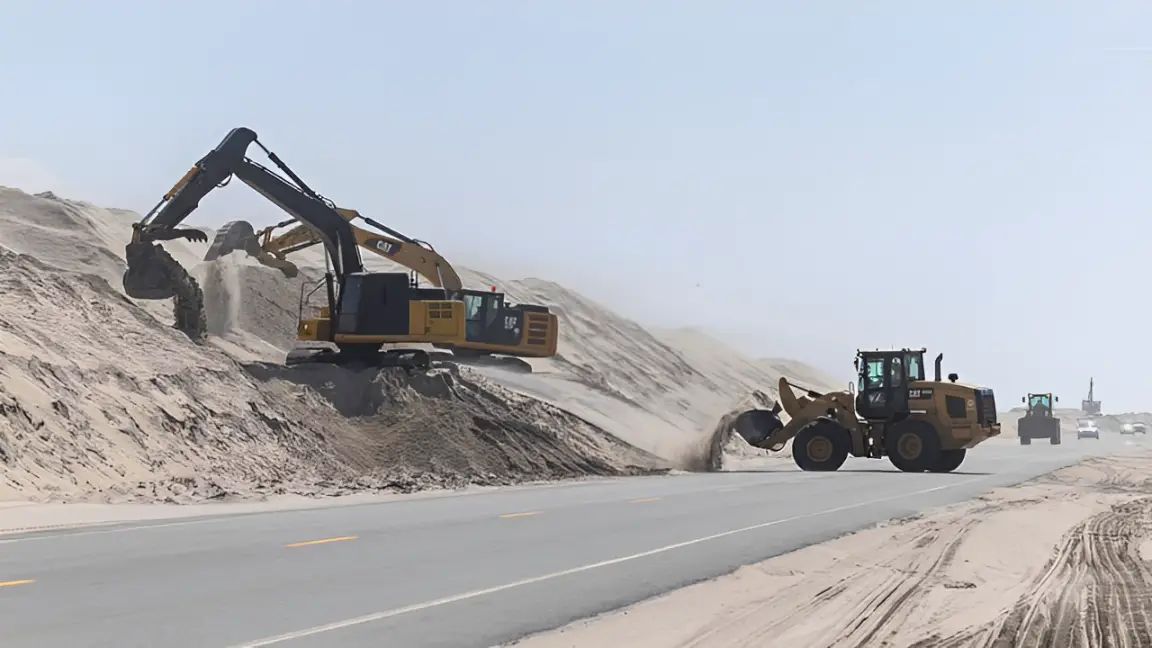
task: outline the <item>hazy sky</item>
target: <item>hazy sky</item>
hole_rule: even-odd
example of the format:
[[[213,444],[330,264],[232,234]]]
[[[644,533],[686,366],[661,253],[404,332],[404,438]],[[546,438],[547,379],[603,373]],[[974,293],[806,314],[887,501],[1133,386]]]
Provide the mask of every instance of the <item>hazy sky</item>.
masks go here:
[[[4,0],[0,15],[0,182],[145,211],[234,125],[248,126],[315,188],[338,202],[435,244],[448,258],[511,278],[528,275],[558,280],[646,324],[710,326],[754,352],[796,357],[846,376],[856,346],[924,345],[944,352],[948,369],[996,388],[1003,406],[1030,391],[1055,391],[1066,404],[1079,403],[1093,374],[1106,411],[1148,408],[1149,302],[1152,129],[1152,4],[1128,1],[803,2],[475,1],[200,0],[196,2]],[[216,224],[239,217],[265,223],[282,216],[238,182],[205,201],[190,223]]]

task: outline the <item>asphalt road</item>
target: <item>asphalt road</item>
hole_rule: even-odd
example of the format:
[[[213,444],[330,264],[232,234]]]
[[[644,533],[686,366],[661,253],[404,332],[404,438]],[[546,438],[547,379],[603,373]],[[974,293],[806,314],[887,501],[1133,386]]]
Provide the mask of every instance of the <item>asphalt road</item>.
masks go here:
[[[1019,482],[1090,455],[1123,450],[1126,441],[1109,434],[1099,441],[1068,439],[1060,446],[990,443],[976,449],[956,474],[897,474],[886,462],[852,460],[837,474],[802,473],[787,465],[765,471],[602,480],[385,503],[243,515],[12,537],[0,541],[0,642],[6,648],[157,647],[236,648],[274,645],[295,648],[492,646],[620,606],[887,519],[970,498],[993,487]]]

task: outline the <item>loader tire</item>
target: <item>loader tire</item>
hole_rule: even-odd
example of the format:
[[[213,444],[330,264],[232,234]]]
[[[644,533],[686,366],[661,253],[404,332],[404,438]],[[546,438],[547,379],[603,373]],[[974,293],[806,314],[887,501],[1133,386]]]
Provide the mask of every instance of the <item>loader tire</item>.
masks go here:
[[[932,425],[922,421],[903,421],[892,426],[885,435],[885,450],[892,464],[900,470],[906,472],[924,472],[929,470],[940,461],[942,451],[940,439]]]
[[[1061,445],[1062,441],[1061,431],[1057,428],[1055,432],[1050,436],[1050,445]]]
[[[933,466],[929,468],[929,472],[940,473],[949,473],[955,471],[963,462],[966,456],[966,449],[962,448],[951,450],[942,450],[939,459]]]
[[[804,426],[792,441],[792,452],[795,463],[802,471],[836,471],[844,464],[851,450],[851,441],[848,431],[836,422],[824,418]]]
[[[1030,445],[1031,443],[1031,438],[1026,436],[1021,436],[1019,437],[1020,445]]]

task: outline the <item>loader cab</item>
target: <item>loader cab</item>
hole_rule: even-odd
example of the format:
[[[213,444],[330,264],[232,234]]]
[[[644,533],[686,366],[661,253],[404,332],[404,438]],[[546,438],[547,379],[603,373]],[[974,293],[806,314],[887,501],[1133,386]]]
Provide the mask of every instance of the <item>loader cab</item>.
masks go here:
[[[1027,412],[1028,416],[1052,417],[1052,405],[1053,401],[1058,402],[1058,398],[1049,393],[1039,394],[1035,394],[1029,393],[1026,398]]]
[[[869,420],[885,420],[904,417],[909,413],[908,396],[910,382],[925,380],[924,349],[858,351],[856,362],[858,377],[856,407],[860,416]]]

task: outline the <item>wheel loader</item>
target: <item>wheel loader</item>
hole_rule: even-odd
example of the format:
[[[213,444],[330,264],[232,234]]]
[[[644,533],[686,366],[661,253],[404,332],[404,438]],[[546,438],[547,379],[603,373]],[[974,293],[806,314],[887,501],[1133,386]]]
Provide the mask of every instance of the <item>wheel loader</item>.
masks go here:
[[[509,303],[494,287],[488,291],[465,289],[457,271],[428,243],[410,238],[354,210],[337,207],[337,212],[350,223],[359,220],[381,232],[374,232],[352,225],[358,246],[412,270],[412,285],[417,286],[417,274],[444,292],[443,298],[462,301],[465,314],[465,339],[454,343],[436,342],[433,347],[451,352],[451,359],[460,363],[495,367],[530,374],[532,367],[520,358],[547,358],[556,354],[558,339],[558,318],[543,305]],[[274,237],[275,230],[294,223],[288,220],[257,231],[247,221],[231,221],[220,228],[204,258],[207,262],[240,250],[267,266],[277,268],[288,278],[298,276],[299,268],[286,258],[291,253],[308,248],[320,242],[318,235],[308,227],[300,225]]]
[[[306,185],[280,158],[263,146],[254,131],[242,127],[231,130],[218,146],[198,161],[133,228],[133,238],[126,248],[127,269],[122,280],[127,295],[140,299],[177,298],[177,325],[194,338],[203,336],[203,296],[194,279],[158,243],[180,238],[206,242],[207,236],[198,230],[178,227],[208,193],[236,177],[310,229],[326,251],[326,274],[314,292],[321,292],[327,300],[318,317],[305,317],[303,298],[298,323],[298,339],[333,344],[337,350],[298,348],[287,355],[286,364],[309,362],[347,363],[425,368],[431,365],[428,352],[415,348],[382,349],[383,344],[429,344],[460,341],[464,336],[464,314],[462,302],[445,299],[442,290],[412,288],[407,273],[373,273],[365,271],[354,230],[332,203]],[[262,149],[286,178],[249,159],[246,152],[253,143]],[[181,308],[188,311],[181,321]]]
[[[849,456],[877,459],[887,457],[894,466],[904,472],[952,472],[963,463],[967,450],[1001,433],[992,389],[962,382],[954,372],[945,382],[941,378],[942,353],[936,357],[934,380],[925,378],[924,362],[925,348],[894,350],[857,350],[856,364],[858,381],[846,391],[823,393],[809,390],[798,396],[787,377],[779,380],[779,399],[773,408],[742,411],[731,427],[752,446],[780,452],[791,439],[793,460],[802,471],[834,471],[840,468]],[[787,423],[781,421],[781,410],[789,416]]]
[[[1027,410],[1024,416],[1018,421],[1017,428],[1020,445],[1030,445],[1033,439],[1048,439],[1051,445],[1058,445],[1062,443],[1060,420],[1053,415],[1053,402],[1059,402],[1059,398],[1054,396],[1050,393],[1042,393],[1036,394],[1030,393],[1020,400],[1026,404]]]

